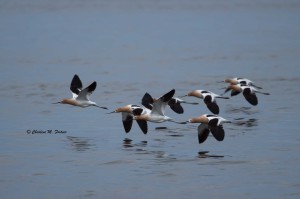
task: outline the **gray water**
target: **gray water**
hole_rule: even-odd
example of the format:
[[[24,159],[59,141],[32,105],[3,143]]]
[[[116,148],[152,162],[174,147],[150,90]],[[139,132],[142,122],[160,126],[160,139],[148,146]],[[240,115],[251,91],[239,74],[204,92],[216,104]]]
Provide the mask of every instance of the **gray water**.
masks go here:
[[[150,198],[300,198],[300,137],[298,124],[300,73],[300,1],[287,0],[243,1],[239,0],[221,1],[166,1],[131,1],[99,1],[1,0],[0,5],[0,100],[0,198],[16,199],[21,198]],[[178,97],[193,89],[205,89],[221,94],[225,85],[217,82],[229,77],[247,77],[263,87],[263,91],[271,93],[270,97],[258,94],[259,106],[250,106],[241,95],[225,100],[218,100],[221,116],[234,122],[223,126],[226,133],[224,142],[219,142],[210,136],[204,144],[198,145],[196,124],[149,123],[149,132],[145,136],[134,122],[131,133],[125,134],[119,114],[105,114],[118,107],[129,104],[139,104],[145,91],[157,97],[174,88]],[[69,87],[73,74],[78,74],[85,86],[97,80],[98,86],[91,99],[100,105],[109,107],[108,111],[92,107],[83,109],[66,105],[50,104],[63,98],[71,97]],[[166,113],[180,122],[210,112],[198,98],[185,98],[192,102],[200,102],[200,105],[184,105],[185,113],[179,116],[168,109]]]

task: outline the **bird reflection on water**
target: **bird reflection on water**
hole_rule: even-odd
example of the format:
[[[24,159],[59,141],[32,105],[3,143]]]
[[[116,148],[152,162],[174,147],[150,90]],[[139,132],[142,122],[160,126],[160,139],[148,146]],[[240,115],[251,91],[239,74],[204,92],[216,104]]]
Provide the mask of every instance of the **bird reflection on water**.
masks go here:
[[[146,141],[141,141],[140,143],[134,144],[133,144],[131,139],[127,138],[126,137],[123,141],[123,146],[126,150],[126,148],[131,148],[136,146],[137,147],[146,147],[148,142]]]
[[[252,107],[228,107],[226,111],[226,113],[233,114],[240,113],[244,115],[252,115],[259,112],[257,109],[253,109]]]
[[[253,127],[258,126],[258,119],[254,117],[260,112],[256,109],[251,108],[253,107],[229,107],[226,111],[226,113],[233,114],[238,114],[240,113],[244,117],[238,117],[234,118],[232,124],[236,126],[238,126]],[[250,118],[245,117],[244,116],[248,116],[247,115],[252,117]]]
[[[95,148],[95,144],[89,143],[92,141],[89,138],[83,137],[67,136],[67,138],[70,144],[72,149],[76,151],[85,151],[90,150],[94,148]]]
[[[198,154],[198,158],[222,158],[225,156],[221,155],[211,155],[207,154],[210,152],[208,151],[199,151]]]
[[[247,119],[243,118],[236,118],[234,124],[238,126],[242,126],[251,127],[258,126],[258,120],[254,118]]]

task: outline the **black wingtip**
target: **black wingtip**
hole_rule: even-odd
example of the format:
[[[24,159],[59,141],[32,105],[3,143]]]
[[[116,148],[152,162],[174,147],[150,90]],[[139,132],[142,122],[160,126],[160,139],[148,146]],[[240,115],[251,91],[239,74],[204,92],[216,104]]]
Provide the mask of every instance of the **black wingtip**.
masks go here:
[[[173,111],[178,114],[183,114],[184,112],[184,110],[180,103],[181,102],[177,102],[176,99],[171,99],[168,103],[168,104]]]
[[[71,82],[70,89],[72,92],[78,95],[80,91],[81,89],[82,91],[82,83],[78,75],[76,74],[75,74]]]
[[[152,97],[149,93],[146,92],[143,97],[142,100],[141,104],[147,108],[151,110],[152,110],[152,105],[154,102],[153,98]]]
[[[198,132],[198,140],[199,144],[201,144],[206,141],[207,138],[209,134],[209,130],[208,129],[203,132],[201,133],[203,134],[199,134]]]
[[[126,133],[129,133],[131,129],[133,121],[131,116],[128,116],[125,121],[124,119],[122,122],[123,122],[123,126]]]
[[[172,89],[172,90],[165,94],[160,98],[161,100],[162,98],[163,102],[167,102],[171,100],[175,93],[175,89]]]
[[[144,134],[147,134],[148,130],[147,121],[143,120],[136,120],[140,128]]]
[[[211,132],[214,137],[217,141],[223,141],[225,137],[225,132],[222,125],[218,125],[220,126],[211,126],[210,129]]]
[[[207,138],[209,134],[210,131],[209,130],[206,124],[200,124],[198,127],[198,140],[199,144],[203,143]]]
[[[258,104],[258,100],[256,95],[255,93],[251,93],[251,92],[247,90],[249,89],[245,89],[243,93],[243,94],[245,98],[251,105],[256,106]]]
[[[86,88],[88,88],[88,92],[92,92],[96,89],[97,85],[97,82],[95,81]]]
[[[183,107],[179,104],[172,104],[174,105],[170,105],[170,107],[175,113],[179,114],[183,114],[184,112],[184,111]]]
[[[215,103],[206,103],[208,109],[214,114],[219,114],[219,106]]]

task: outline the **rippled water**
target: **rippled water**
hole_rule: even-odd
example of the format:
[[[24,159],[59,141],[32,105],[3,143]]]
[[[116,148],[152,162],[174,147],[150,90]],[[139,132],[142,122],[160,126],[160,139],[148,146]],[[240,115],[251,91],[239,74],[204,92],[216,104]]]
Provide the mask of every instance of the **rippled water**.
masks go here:
[[[246,2],[237,0],[225,1],[137,1],[40,1],[32,0],[20,1],[0,1],[0,63],[1,67],[0,80],[1,101],[0,124],[1,135],[0,144],[0,198],[166,198],[300,198],[300,188],[300,136],[298,126],[300,73],[300,33],[299,18],[300,4],[296,1],[266,1]],[[224,85],[216,82],[232,76],[248,77],[264,88],[264,92],[271,92],[270,96],[258,95],[259,105],[254,107],[247,103],[241,94],[228,100],[219,99],[220,115],[234,123],[223,125],[226,133],[224,142],[218,142],[211,136],[200,146],[197,139],[197,125],[191,124],[183,125],[171,123],[149,124],[149,132],[145,136],[134,121],[131,133],[125,134],[119,114],[106,114],[106,110],[94,108],[82,108],[50,104],[70,95],[69,84],[74,74],[78,74],[85,85],[97,80],[98,86],[91,99],[100,105],[109,107],[109,111],[127,104],[138,104],[145,91],[157,97],[174,88],[178,97],[193,89],[205,89],[222,94]],[[167,109],[168,115],[180,121],[210,112],[199,99],[185,98],[192,102],[200,102],[199,105],[184,105],[185,113],[180,116]]]

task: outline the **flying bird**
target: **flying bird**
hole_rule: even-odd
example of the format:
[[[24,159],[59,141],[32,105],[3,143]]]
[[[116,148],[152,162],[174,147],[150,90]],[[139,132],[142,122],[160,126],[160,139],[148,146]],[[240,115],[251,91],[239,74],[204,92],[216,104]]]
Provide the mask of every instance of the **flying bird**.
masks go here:
[[[216,98],[229,99],[228,97],[225,97],[214,93],[209,91],[203,90],[192,90],[194,91],[190,91],[187,95],[182,96],[184,97],[187,96],[191,96],[199,98],[203,100],[207,107],[211,112],[215,114],[219,114],[219,107],[216,101]]]
[[[201,123],[198,127],[198,138],[199,144],[203,143],[207,138],[210,132],[211,132],[214,138],[218,141],[223,141],[225,136],[225,132],[223,128],[223,124],[226,123],[231,123],[230,121],[223,118],[219,116],[215,115],[204,114],[204,115],[190,119],[186,122],[191,123]]]
[[[171,100],[175,93],[175,90],[173,89],[159,98],[158,99],[154,99],[152,108],[150,112],[142,113],[142,111],[140,110],[133,110],[134,117],[132,118],[135,120],[141,120],[146,121],[146,124],[144,123],[146,126],[147,124],[147,121],[155,123],[161,123],[166,121],[173,122],[181,124],[186,124],[186,122],[179,122],[175,121],[171,118],[165,115],[165,109],[168,104],[169,101]]]
[[[184,108],[180,105],[184,103],[187,104],[193,104],[195,105],[199,103],[188,102],[186,101],[176,97],[172,97],[167,103],[173,111],[179,114],[185,113],[184,112]],[[145,94],[142,99],[142,105],[146,107],[151,110],[152,110],[154,101],[158,99],[153,98],[149,93],[145,93]]]
[[[135,113],[136,115],[145,114],[149,112],[150,112],[150,110],[144,107],[136,105],[130,105],[132,104],[128,105],[115,109],[116,110],[107,114],[116,113],[122,113],[122,121],[124,129],[126,133],[130,132],[131,128],[132,128],[133,120],[134,114],[133,116],[133,111],[137,111]],[[140,120],[136,120],[140,128],[144,134],[147,134],[148,129],[146,121]]]
[[[236,94],[242,93],[244,97],[251,105],[256,106],[258,104],[258,100],[256,94],[257,93],[263,94],[266,95],[270,95],[270,93],[263,92],[259,91],[256,89],[254,87],[242,84],[238,84],[234,85],[235,84],[231,84],[226,88],[225,92],[229,91],[229,90],[233,91],[231,92],[231,96],[238,95]]]
[[[63,104],[67,104],[75,106],[78,106],[83,108],[91,106],[95,106],[103,109],[107,109],[107,107],[98,106],[95,102],[91,101],[90,102],[90,97],[93,92],[96,88],[97,84],[96,80],[87,87],[83,89],[82,83],[79,77],[75,74],[71,82],[70,89],[72,93],[73,98],[66,98],[61,100],[61,101],[53,103],[54,104],[59,104],[57,103]]]
[[[237,84],[242,84],[254,87],[258,89],[262,89],[262,87],[255,85],[254,82],[246,78],[242,78],[236,77],[235,78],[231,78],[225,79],[226,80],[220,82],[223,82],[236,85]]]

